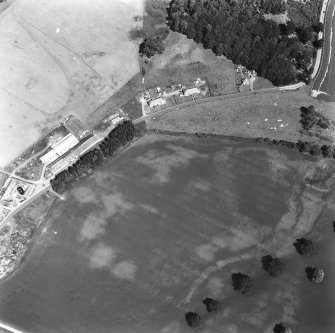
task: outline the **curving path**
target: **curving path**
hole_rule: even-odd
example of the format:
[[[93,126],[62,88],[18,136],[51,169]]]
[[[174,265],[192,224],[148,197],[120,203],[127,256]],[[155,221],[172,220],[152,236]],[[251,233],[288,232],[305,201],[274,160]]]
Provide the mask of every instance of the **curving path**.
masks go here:
[[[335,33],[334,35],[335,21],[334,17],[335,11],[335,0],[329,0],[327,8],[325,15],[324,28],[324,43],[320,67],[313,86],[313,90],[319,93],[320,98],[329,100],[330,101],[335,101],[335,58],[333,52],[333,48],[335,45]]]

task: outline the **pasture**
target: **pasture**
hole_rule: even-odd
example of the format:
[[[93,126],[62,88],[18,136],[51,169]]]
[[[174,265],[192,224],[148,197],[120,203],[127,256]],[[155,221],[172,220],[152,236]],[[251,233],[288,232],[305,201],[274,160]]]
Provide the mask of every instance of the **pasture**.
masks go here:
[[[25,261],[10,278],[0,283],[0,307],[1,319],[26,331],[47,332],[183,333],[192,331],[185,322],[184,315],[187,311],[196,311],[203,317],[203,324],[196,332],[209,333],[221,332],[238,333],[269,333],[276,322],[285,321],[296,331],[311,333],[331,333],[335,324],[332,313],[333,265],[330,254],[334,250],[326,222],[333,216],[335,207],[334,195],[321,193],[306,187],[303,182],[303,176],[314,160],[292,151],[267,146],[235,143],[216,137],[203,138],[153,135],[146,135],[66,193],[66,200],[58,202],[52,209],[45,228]],[[255,279],[255,288],[250,295],[240,295],[232,289],[230,275],[240,270]],[[267,254],[280,257],[286,265],[285,273],[280,278],[271,278],[261,267],[260,258]],[[319,254],[313,258],[300,258],[292,245],[294,239],[306,234],[314,240]],[[305,277],[304,266],[311,265],[323,265],[328,275],[324,285],[313,286]],[[208,315],[201,301],[207,296],[222,301],[222,312],[216,315]]]

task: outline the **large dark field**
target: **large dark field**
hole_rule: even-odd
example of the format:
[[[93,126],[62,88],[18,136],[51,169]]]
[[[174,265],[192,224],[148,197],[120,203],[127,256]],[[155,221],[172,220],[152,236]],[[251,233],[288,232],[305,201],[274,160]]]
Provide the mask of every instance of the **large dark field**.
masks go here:
[[[306,187],[301,180],[313,161],[295,152],[268,146],[232,143],[218,138],[195,138],[149,135],[141,139],[66,194],[66,200],[58,202],[52,210],[48,221],[37,242],[19,269],[8,279],[0,283],[0,319],[23,330],[37,333],[52,332],[174,333],[191,332],[184,320],[185,311],[197,311],[203,318],[203,325],[196,332],[213,333],[271,333],[275,322],[287,322],[295,332],[314,333],[334,333],[335,321],[332,311],[335,305],[334,292],[335,272],[333,255],[335,248],[331,222],[334,218],[335,198],[333,194],[320,194]],[[232,289],[230,275],[240,270],[255,279],[255,288],[250,295],[240,295]],[[271,278],[261,267],[260,258],[267,254],[281,257],[286,266],[285,274],[278,278]],[[295,239],[305,235],[315,241],[318,253],[315,257],[303,258],[296,253],[292,244]],[[304,268],[311,265],[322,266],[328,276],[322,285],[314,285],[305,278]],[[201,302],[206,297],[212,297],[222,301],[222,312],[217,315],[209,315]]]

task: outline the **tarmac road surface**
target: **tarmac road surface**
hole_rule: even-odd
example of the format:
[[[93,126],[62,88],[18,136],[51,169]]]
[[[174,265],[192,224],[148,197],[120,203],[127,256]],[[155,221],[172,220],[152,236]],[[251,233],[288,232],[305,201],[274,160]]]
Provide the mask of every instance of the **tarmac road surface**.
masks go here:
[[[324,40],[323,49],[320,67],[313,86],[313,90],[320,91],[319,98],[331,101],[335,101],[335,55],[333,50],[335,43],[335,35],[333,30],[335,27],[335,21],[334,17],[335,9],[335,0],[329,0],[327,10],[325,15],[324,30]]]

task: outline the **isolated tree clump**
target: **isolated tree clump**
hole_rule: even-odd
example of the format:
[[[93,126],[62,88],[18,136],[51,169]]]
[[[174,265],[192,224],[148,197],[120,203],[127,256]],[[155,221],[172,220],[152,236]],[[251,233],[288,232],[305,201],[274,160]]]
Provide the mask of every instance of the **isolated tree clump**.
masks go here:
[[[201,323],[201,319],[200,315],[194,312],[187,312],[185,315],[185,317],[186,321],[191,328],[195,328],[199,327]]]
[[[273,276],[274,277],[281,275],[283,273],[285,266],[281,261],[280,259],[276,258],[274,258],[270,255],[265,255],[267,256],[263,256],[261,260],[263,269],[269,273],[269,275]]]
[[[309,280],[317,284],[321,283],[324,279],[325,278],[325,274],[323,269],[318,269],[314,267],[307,267],[305,270],[307,277]]]
[[[246,294],[250,293],[253,288],[254,284],[254,280],[247,275],[240,273],[235,273],[231,275],[231,276],[233,284],[233,289],[242,293],[242,294]]]
[[[300,238],[295,240],[297,241],[293,244],[296,250],[300,255],[307,256],[311,256],[315,254],[316,252],[312,241],[304,238]]]
[[[203,300],[203,304],[205,305],[208,312],[211,313],[218,313],[221,309],[221,305],[219,301],[207,297],[207,298]]]
[[[290,328],[286,327],[281,323],[274,325],[273,332],[276,333],[292,333],[292,330]]]
[[[313,105],[311,105],[307,107],[301,106],[300,111],[301,118],[300,122],[304,130],[310,130],[315,126],[317,126],[322,129],[327,129],[331,127],[332,126],[332,122],[320,113],[316,111]]]
[[[143,41],[140,45],[139,50],[140,53],[145,55],[149,58],[150,58],[157,54],[162,54],[164,50],[164,44],[161,37],[158,36],[154,38],[148,38]]]

